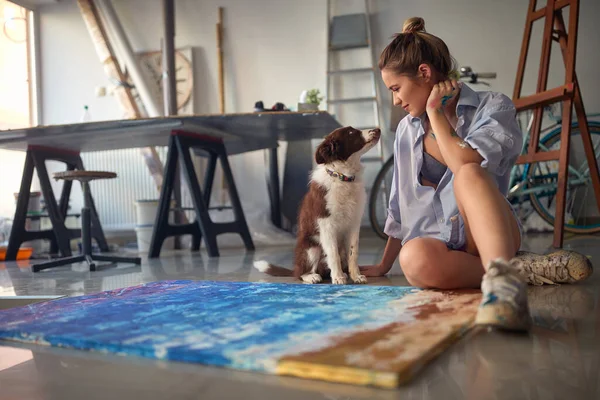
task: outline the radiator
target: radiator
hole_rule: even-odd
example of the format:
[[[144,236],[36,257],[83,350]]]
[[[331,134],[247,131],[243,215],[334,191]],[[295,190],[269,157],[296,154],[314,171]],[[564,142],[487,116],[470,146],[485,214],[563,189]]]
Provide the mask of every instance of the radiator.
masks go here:
[[[94,170],[115,172],[119,176],[115,179],[93,181],[91,188],[97,210],[104,229],[110,230],[133,229],[136,224],[135,200],[159,199],[159,195],[153,180],[138,149],[119,150],[98,152],[82,153],[82,159],[86,170]],[[196,173],[200,178],[200,184],[202,184],[205,165],[204,159],[200,157],[194,157]],[[182,180],[182,206],[187,207],[192,207],[192,202],[184,180]],[[166,146],[156,148],[163,165],[166,160],[167,150]],[[214,192],[218,192],[220,168],[216,168]],[[187,212],[188,218],[193,218],[194,212]]]
[[[118,177],[114,179],[94,181],[91,186],[95,204],[102,224],[105,229],[133,229],[136,223],[135,200],[158,199],[159,194],[142,157],[138,149],[119,150],[98,152],[82,153],[82,159],[86,170],[108,171],[117,173]],[[157,151],[163,163],[166,159],[166,147],[158,147]]]

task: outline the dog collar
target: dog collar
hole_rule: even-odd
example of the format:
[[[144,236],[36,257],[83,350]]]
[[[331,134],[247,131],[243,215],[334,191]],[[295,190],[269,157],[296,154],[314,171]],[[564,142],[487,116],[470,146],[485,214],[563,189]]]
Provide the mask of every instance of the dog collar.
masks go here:
[[[326,169],[327,173],[331,176],[345,182],[352,182],[355,180],[355,176],[347,176],[341,173],[335,171],[329,170],[331,169]]]

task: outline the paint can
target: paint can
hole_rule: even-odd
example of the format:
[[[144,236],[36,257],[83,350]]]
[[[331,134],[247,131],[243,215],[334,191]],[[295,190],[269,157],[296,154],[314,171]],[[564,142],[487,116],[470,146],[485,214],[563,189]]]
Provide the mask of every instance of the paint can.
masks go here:
[[[137,241],[138,251],[141,253],[148,253],[150,248],[150,244],[152,239],[153,225],[146,225],[144,226],[136,226],[135,229]],[[162,250],[172,250],[175,248],[174,244],[174,237],[168,237],[163,243]]]
[[[159,204],[159,199],[147,199],[145,200],[137,200],[134,202],[136,211],[136,226],[140,226],[153,225],[155,221],[158,210]],[[169,217],[169,220],[172,224],[174,221],[174,213],[171,209]],[[175,205],[175,201],[173,200],[171,204],[172,209]]]
[[[42,193],[38,191],[34,192],[30,192],[27,211],[27,217],[25,223],[25,229],[28,231],[38,231],[41,229],[42,207]],[[44,249],[44,244],[42,240],[34,240],[21,243],[21,247],[28,248],[32,248],[34,254],[42,252]],[[16,205],[19,197],[19,193],[14,193],[15,205]]]

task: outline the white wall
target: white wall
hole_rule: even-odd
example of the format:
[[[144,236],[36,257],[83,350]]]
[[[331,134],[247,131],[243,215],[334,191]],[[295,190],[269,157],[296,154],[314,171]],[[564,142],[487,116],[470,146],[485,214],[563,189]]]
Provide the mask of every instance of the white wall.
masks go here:
[[[525,25],[525,19],[529,2],[525,0],[445,0],[421,0],[417,1],[373,0],[374,38],[379,53],[389,41],[393,34],[401,31],[404,20],[415,15],[424,18],[427,31],[442,38],[459,64],[471,66],[474,70],[482,72],[497,72],[498,76],[496,80],[491,81],[491,90],[500,91],[512,97]],[[600,2],[596,0],[580,0],[579,28],[576,70],[587,112],[600,112],[600,77],[597,66],[600,61]],[[541,49],[541,38],[543,30],[543,19],[534,24],[522,96],[534,93],[537,82]],[[552,50],[552,56],[548,88],[552,88],[564,84],[564,69],[559,46],[554,42]],[[485,86],[476,85],[474,90],[487,90]],[[565,18],[568,25],[568,13]],[[544,6],[544,1],[537,2]]]
[[[20,152],[5,150],[0,150],[0,169],[4,170],[2,188],[4,189],[0,193],[0,217],[11,219],[13,218],[15,209],[15,202],[14,193],[18,193],[20,189],[21,177],[25,159],[24,153]]]
[[[224,6],[226,83],[227,112],[251,111],[255,100],[263,99],[268,106],[277,101],[293,104],[301,90],[307,87],[321,87],[325,84],[323,73],[325,54],[314,50],[325,46],[325,37],[321,28],[325,24],[324,3],[317,0],[302,2],[287,0],[272,3],[266,0],[240,1],[211,1],[177,0],[176,5],[176,47],[194,46],[200,49],[196,62],[196,100],[198,113],[218,112],[217,87],[217,66],[215,28],[218,6]],[[44,123],[55,123],[79,119],[81,106],[89,103],[94,119],[105,119],[118,117],[120,113],[114,98],[94,98],[94,87],[108,84],[75,1],[64,0],[56,5],[41,7],[42,50],[44,101]],[[159,49],[162,32],[162,13],[161,2],[157,0],[115,0],[114,5],[135,51]]]
[[[302,1],[286,0],[275,2],[264,0],[242,1],[237,0],[217,1],[176,0],[176,47],[194,46],[195,50],[195,95],[196,113],[218,113],[217,60],[215,29],[218,6],[224,7],[225,44],[226,112],[252,112],[255,101],[262,100],[269,107],[278,101],[294,106],[301,91],[308,88],[324,88],[325,52],[325,2],[318,0]],[[115,99],[111,97],[94,98],[94,87],[109,85],[75,1],[63,0],[57,4],[40,8],[42,46],[43,124],[77,122],[84,104],[89,105],[93,120],[121,118],[121,113]],[[134,49],[138,51],[159,49],[162,35],[162,13],[161,2],[157,0],[117,0],[113,3]],[[268,201],[264,176],[263,152],[253,153],[230,158],[239,192],[244,203],[266,208]]]
[[[197,113],[218,112],[215,28],[218,6],[224,6],[226,83],[226,112],[251,111],[256,100],[263,100],[268,107],[278,101],[295,106],[299,92],[307,88],[319,88],[325,93],[326,31],[326,0],[320,0],[244,0],[176,0],[176,47],[192,46],[196,48],[195,95]],[[377,55],[388,42],[391,35],[400,30],[405,19],[412,16],[424,17],[428,31],[443,38],[460,65],[469,65],[476,70],[498,72],[498,78],[490,88],[512,96],[528,1],[523,0],[371,0],[372,22]],[[40,7],[43,124],[75,122],[79,119],[83,104],[89,104],[93,119],[113,119],[122,117],[114,97],[94,98],[94,87],[108,84],[75,1],[61,0],[58,4]],[[596,70],[600,60],[597,41],[600,36],[600,3],[596,0],[581,0],[577,70],[586,107],[589,112],[600,111],[600,79]],[[162,32],[160,0],[114,0],[114,4],[135,50],[158,50]],[[231,158],[234,173],[243,202],[259,208],[268,208],[262,151]],[[541,24],[535,30],[524,94],[532,93],[535,86],[539,61]],[[560,54],[555,45],[549,88],[558,85],[563,78]],[[385,115],[389,117],[389,107],[385,107]]]

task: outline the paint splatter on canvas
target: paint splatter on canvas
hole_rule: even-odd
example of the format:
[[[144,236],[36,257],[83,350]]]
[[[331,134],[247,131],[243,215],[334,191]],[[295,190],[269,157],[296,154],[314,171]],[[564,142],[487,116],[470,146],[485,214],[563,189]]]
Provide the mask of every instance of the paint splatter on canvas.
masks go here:
[[[408,287],[308,285],[292,284],[195,281],[164,281],[85,296],[68,298],[0,311],[0,338],[10,340],[175,361],[194,362],[231,368],[285,374],[360,384],[393,387],[410,377],[426,361],[445,348],[454,339],[471,326],[480,297],[478,292],[450,292],[424,291]]]

